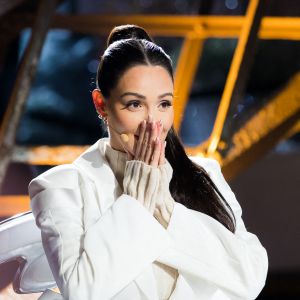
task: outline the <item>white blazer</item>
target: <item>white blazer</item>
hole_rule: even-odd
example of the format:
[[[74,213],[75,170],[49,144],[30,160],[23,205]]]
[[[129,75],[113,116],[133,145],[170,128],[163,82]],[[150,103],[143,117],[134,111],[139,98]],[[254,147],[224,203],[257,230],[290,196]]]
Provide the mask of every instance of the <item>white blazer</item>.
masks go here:
[[[241,218],[242,212],[234,194],[222,175],[219,163],[214,159],[199,157],[189,157],[195,162],[205,168],[231,207],[236,217],[237,229],[235,235],[220,223],[206,214],[189,209],[177,201],[167,230],[134,198],[118,192],[120,187],[108,163],[99,148],[107,138],[99,140],[72,163],[54,167],[32,180],[29,185],[32,209],[37,225],[41,230],[43,246],[55,279],[64,299],[97,300],[111,299],[118,300],[136,300],[141,299],[158,300],[156,284],[151,262],[155,260],[178,269],[179,275],[175,289],[169,299],[174,300],[196,300],[255,299],[265,285],[268,263],[266,250],[255,235],[247,231]]]

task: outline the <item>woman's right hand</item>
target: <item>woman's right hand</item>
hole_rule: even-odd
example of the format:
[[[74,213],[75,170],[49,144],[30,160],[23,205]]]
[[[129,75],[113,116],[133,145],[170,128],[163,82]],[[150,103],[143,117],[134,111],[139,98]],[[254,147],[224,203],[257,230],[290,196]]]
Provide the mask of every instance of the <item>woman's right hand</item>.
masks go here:
[[[139,131],[139,137],[135,144],[132,155],[130,155],[125,167],[123,183],[124,193],[133,197],[139,201],[152,215],[155,209],[156,203],[159,197],[158,193],[160,189],[161,173],[159,166],[164,163],[164,143],[159,139],[162,129],[161,122],[154,122],[150,119],[147,123],[145,120],[140,124]],[[129,153],[126,149],[124,145],[124,150]]]
[[[165,163],[165,141],[162,141],[160,138],[163,127],[161,120],[159,121],[153,121],[151,115],[148,119],[148,121],[144,120],[140,123],[139,128],[139,135],[138,140],[135,141],[133,152],[129,151],[123,143],[124,150],[128,153],[129,160],[136,160],[141,161],[151,166],[156,167]]]

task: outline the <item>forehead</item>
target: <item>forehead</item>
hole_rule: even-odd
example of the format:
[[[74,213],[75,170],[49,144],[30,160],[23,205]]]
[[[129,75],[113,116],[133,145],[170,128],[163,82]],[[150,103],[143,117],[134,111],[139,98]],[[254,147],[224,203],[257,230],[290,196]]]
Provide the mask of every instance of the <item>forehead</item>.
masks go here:
[[[120,92],[125,90],[129,90],[143,92],[156,91],[161,92],[162,90],[165,92],[173,92],[173,84],[172,79],[170,75],[166,69],[160,66],[139,65],[130,68],[124,73],[120,79],[116,88]]]

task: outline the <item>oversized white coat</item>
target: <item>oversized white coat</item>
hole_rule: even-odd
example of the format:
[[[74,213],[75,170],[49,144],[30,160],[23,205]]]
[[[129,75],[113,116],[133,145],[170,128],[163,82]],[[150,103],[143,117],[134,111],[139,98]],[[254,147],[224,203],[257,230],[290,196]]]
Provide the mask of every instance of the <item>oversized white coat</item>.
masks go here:
[[[242,212],[234,194],[222,175],[220,166],[216,160],[202,157],[189,157],[206,170],[231,207],[236,217],[236,232],[232,233],[220,223],[206,214],[190,209],[176,202],[168,228],[164,228],[136,199],[124,194],[119,195],[120,187],[101,149],[107,137],[99,140],[72,163],[54,167],[32,180],[29,185],[32,209],[37,225],[41,230],[43,246],[55,279],[64,299],[77,300],[136,300],[141,299],[158,300],[156,285],[152,264],[155,260],[177,269],[179,273],[176,286],[170,298],[172,300],[196,300],[255,299],[264,286],[268,267],[268,262],[266,250],[255,235],[247,231],[241,218]]]

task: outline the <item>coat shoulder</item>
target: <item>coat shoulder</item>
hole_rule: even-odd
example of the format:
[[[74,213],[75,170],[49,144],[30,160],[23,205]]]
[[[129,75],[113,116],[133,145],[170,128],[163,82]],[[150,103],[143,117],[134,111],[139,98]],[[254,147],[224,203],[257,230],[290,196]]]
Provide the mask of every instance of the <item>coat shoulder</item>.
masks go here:
[[[189,159],[198,165],[204,168],[209,174],[214,171],[221,171],[221,167],[219,163],[216,159],[206,157],[196,156],[189,156]]]
[[[78,170],[73,164],[63,164],[51,168],[31,180],[28,186],[28,191],[31,198],[39,192],[47,188],[67,188],[72,189],[78,187],[80,184],[80,178]]]
[[[192,161],[201,166],[204,168],[221,193],[228,203],[235,214],[235,217],[240,217],[242,213],[242,210],[240,205],[234,193],[229,184],[224,177],[219,163],[216,159],[196,156],[192,156],[194,157],[189,157]]]
[[[51,168],[31,180],[28,186],[28,191],[31,198],[39,192],[47,188],[61,188],[74,189],[79,187],[83,181],[83,177],[81,171],[85,168],[92,170],[92,166],[96,164],[100,164],[102,158],[99,154],[98,147],[98,143],[102,142],[102,145],[107,139],[101,139],[92,145],[77,157],[72,163],[59,165]]]

